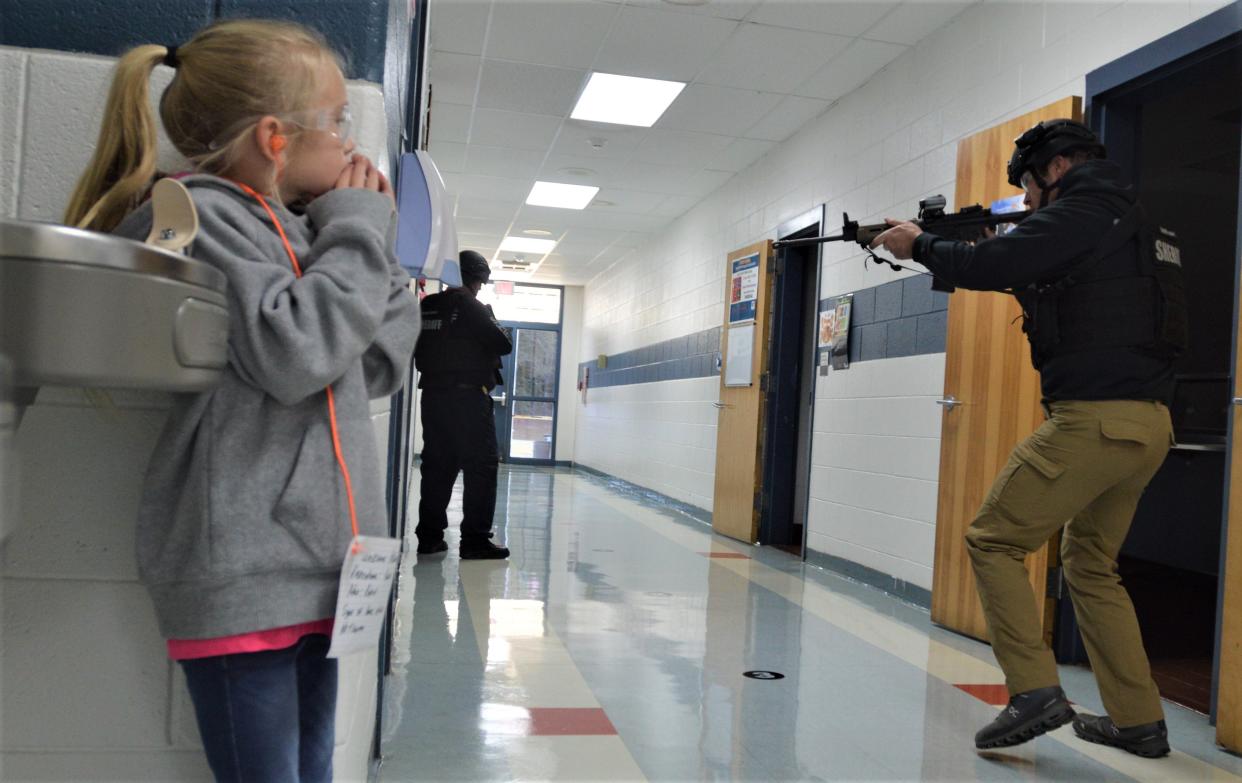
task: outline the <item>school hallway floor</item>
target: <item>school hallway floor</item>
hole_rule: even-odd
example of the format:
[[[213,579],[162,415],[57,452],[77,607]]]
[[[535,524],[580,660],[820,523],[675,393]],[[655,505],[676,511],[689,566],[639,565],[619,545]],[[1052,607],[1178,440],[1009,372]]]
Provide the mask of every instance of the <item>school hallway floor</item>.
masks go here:
[[[461,483],[453,496],[448,555],[410,559],[400,582],[393,670],[384,685],[381,781],[700,781],[938,780],[1191,781],[1242,780],[1242,760],[1216,748],[1206,717],[1169,704],[1166,708],[1174,754],[1163,760],[1147,760],[1077,740],[1069,727],[1005,752],[977,753],[972,736],[1003,704],[1003,678],[987,646],[932,626],[926,611],[812,566],[786,553],[716,537],[706,525],[627,487],[577,470],[501,466],[496,536],[513,550],[510,561],[459,561],[456,555]],[[1089,670],[1063,666],[1063,685],[1080,710],[1102,709]],[[747,671],[778,672],[783,679],[750,679]],[[417,472],[410,513],[416,517]]]

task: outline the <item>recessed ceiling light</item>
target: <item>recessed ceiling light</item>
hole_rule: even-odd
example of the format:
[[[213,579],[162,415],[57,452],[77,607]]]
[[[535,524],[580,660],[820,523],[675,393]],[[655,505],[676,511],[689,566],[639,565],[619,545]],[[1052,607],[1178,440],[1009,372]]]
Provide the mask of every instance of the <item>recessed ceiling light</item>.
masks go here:
[[[563,167],[557,172],[576,177],[590,177],[596,175],[596,171],[588,168],[578,167]]]
[[[551,236],[552,232],[547,230],[539,229],[525,229],[522,233],[533,236]]]
[[[592,74],[571,115],[572,119],[648,127],[655,123],[686,85],[680,82],[632,77],[597,72]]]
[[[547,239],[537,239],[526,237],[506,236],[499,246],[499,250],[521,253],[528,252],[532,253],[545,254],[551,251],[557,244],[556,240]]]
[[[583,209],[599,191],[598,187],[540,181],[536,181],[525,202],[530,205],[574,209]]]

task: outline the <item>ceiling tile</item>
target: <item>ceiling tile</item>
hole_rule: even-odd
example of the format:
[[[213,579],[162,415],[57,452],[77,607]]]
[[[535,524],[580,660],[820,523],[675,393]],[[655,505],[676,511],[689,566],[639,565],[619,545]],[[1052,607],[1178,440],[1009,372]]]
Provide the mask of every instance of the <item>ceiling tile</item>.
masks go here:
[[[690,178],[697,174],[697,170],[678,166],[633,162],[625,166],[614,178],[609,180],[612,185],[625,189],[669,195],[693,195],[694,190],[688,183]]]
[[[685,5],[671,4],[664,0],[627,0],[627,5],[642,8],[655,8],[671,13],[714,17],[735,20],[743,20],[760,5],[761,0],[711,0],[700,5]]]
[[[509,219],[498,219],[458,215],[454,217],[456,229],[459,235],[480,235],[495,236],[497,244],[508,229],[509,225]]]
[[[522,149],[546,151],[552,143],[562,120],[551,116],[484,109],[475,111],[470,140],[472,144],[512,147]]]
[[[624,159],[629,157],[642,141],[649,129],[618,125],[570,120],[565,120],[551,152],[555,155],[565,155],[595,159]],[[594,145],[601,142],[603,146],[597,149]]]
[[[612,208],[618,211],[641,213],[649,213],[653,207],[663,201],[667,196],[661,194],[610,188],[602,188],[596,198],[613,204]]]
[[[436,165],[437,169],[443,174],[450,173],[459,173],[465,170],[466,145],[452,142],[439,142],[433,141],[429,146],[428,151]]]
[[[731,144],[713,158],[708,165],[712,169],[735,172],[739,172],[745,169],[772,149],[777,146],[775,142],[751,139],[734,139]]]
[[[431,86],[433,101],[441,101],[458,104],[473,105],[482,60],[479,56],[432,51],[428,68],[428,82]]]
[[[458,195],[455,218],[472,218],[493,221],[503,221],[508,222],[514,216],[516,202],[512,199],[498,199],[468,194]]]
[[[622,159],[592,158],[579,156],[553,155],[547,158],[540,170],[539,178],[548,181],[598,186],[602,183],[624,175],[630,165]],[[586,174],[566,170],[580,170],[591,172]]]
[[[715,155],[731,143],[732,137],[675,130],[652,129],[632,157],[633,161],[700,168],[706,166]]]
[[[535,175],[543,161],[545,153],[534,150],[526,150],[503,147],[492,147],[470,144],[466,150],[465,173],[510,179],[525,179],[533,186]]]
[[[830,103],[824,100],[792,96],[786,96],[774,110],[761,117],[756,123],[743,134],[745,137],[773,141],[784,141],[828,108]]]
[[[428,141],[438,141],[466,143],[470,129],[472,108],[466,105],[448,103],[438,100],[433,100],[430,111]]]
[[[572,68],[589,68],[620,9],[615,6],[597,3],[532,0],[517,2],[497,2],[493,4],[485,57],[521,62]]]
[[[676,13],[661,9],[627,7],[622,12],[594,64],[593,70],[632,76],[689,82],[698,75],[715,50],[724,43],[737,27],[737,22],[708,16]]]
[[[481,55],[490,6],[486,0],[431,0],[428,14],[430,45],[431,50]]]
[[[490,60],[484,60],[477,107],[564,117],[569,113],[585,81],[586,72],[545,66]]]
[[[853,40],[849,37],[745,23],[713,57],[697,81],[715,85],[783,93],[789,93],[845,48]]]
[[[766,2],[748,17],[748,21],[794,29],[814,31],[846,36],[860,36],[900,3],[897,2],[882,2],[878,0],[854,0],[845,2],[820,0],[811,2]]]
[[[697,131],[738,137],[761,117],[774,109],[781,101],[781,94],[739,89],[694,83],[690,85],[682,92],[656,124],[655,128]]]
[[[667,196],[651,210],[652,214],[660,215],[670,220],[678,217],[701,202],[699,198],[691,196]]]
[[[519,203],[524,202],[533,184],[529,179],[508,179],[465,173],[445,175],[445,183],[449,193],[465,196],[476,196],[504,200],[515,200]]]
[[[941,0],[923,1],[917,2],[905,2],[879,23],[866,32],[866,37],[874,40],[913,45],[944,25],[971,5],[975,5],[978,0],[959,0],[952,2]]]
[[[837,100],[863,84],[882,68],[906,51],[907,46],[859,39],[845,52],[797,88],[798,95],[815,97],[830,101]]]

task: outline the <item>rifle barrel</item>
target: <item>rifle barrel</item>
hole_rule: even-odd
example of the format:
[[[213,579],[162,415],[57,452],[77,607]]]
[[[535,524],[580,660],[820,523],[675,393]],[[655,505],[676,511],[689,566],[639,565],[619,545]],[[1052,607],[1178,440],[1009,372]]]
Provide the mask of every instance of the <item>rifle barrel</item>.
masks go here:
[[[819,244],[834,241],[843,241],[847,240],[846,234],[836,234],[838,235],[823,236],[784,240],[778,240],[773,243],[773,248],[804,246],[804,245]]]

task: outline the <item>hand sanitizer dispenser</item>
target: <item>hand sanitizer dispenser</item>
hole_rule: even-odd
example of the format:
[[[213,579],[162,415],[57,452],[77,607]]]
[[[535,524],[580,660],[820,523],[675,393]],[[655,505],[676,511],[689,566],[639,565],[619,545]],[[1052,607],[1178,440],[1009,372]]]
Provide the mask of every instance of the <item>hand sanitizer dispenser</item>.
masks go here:
[[[457,240],[452,203],[434,161],[427,152],[422,150],[401,155],[398,165],[398,230],[396,248],[398,260],[411,276],[439,280],[449,285],[461,286]]]

